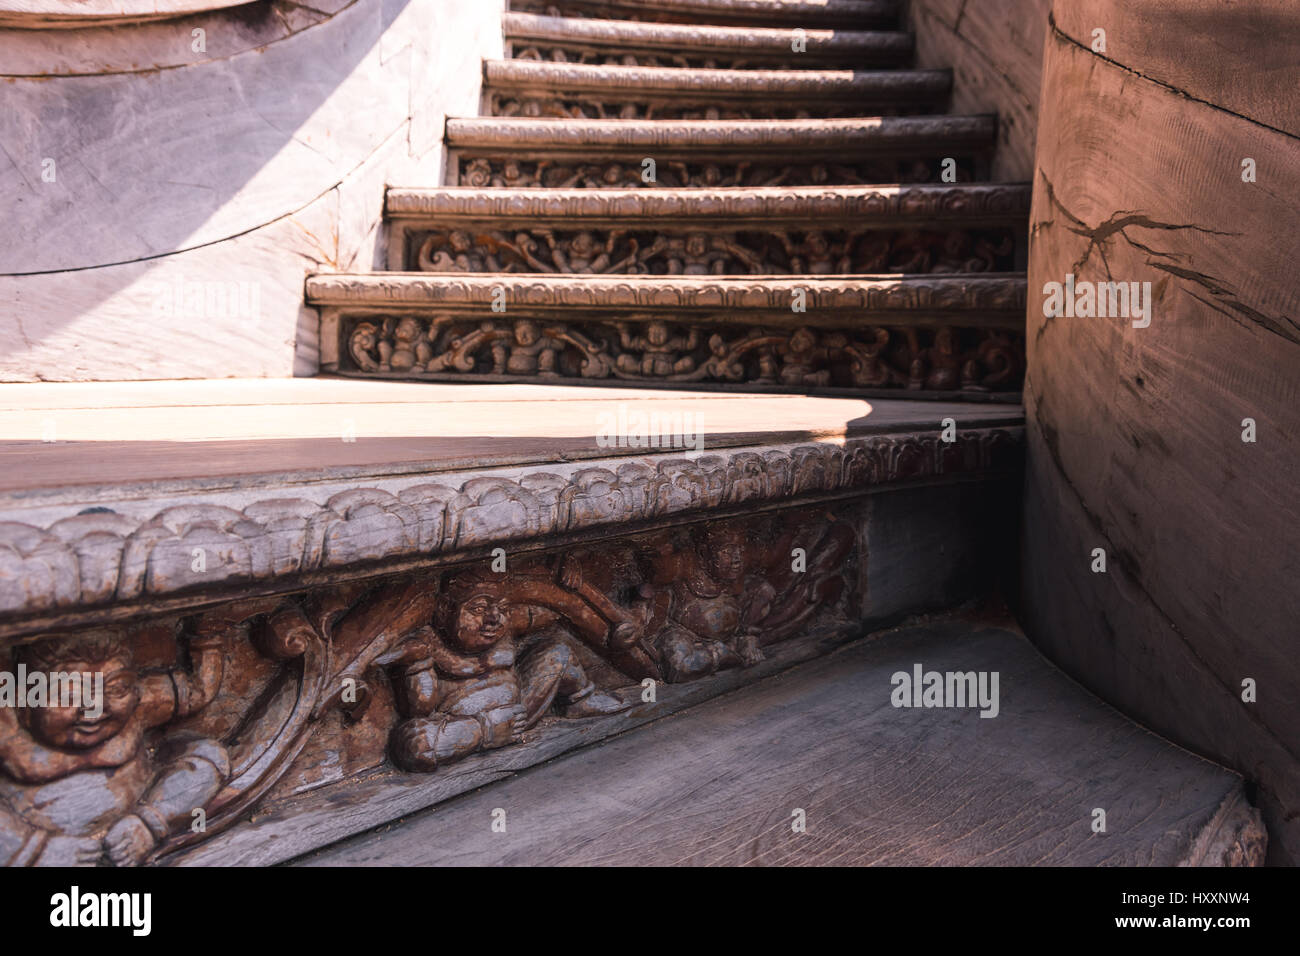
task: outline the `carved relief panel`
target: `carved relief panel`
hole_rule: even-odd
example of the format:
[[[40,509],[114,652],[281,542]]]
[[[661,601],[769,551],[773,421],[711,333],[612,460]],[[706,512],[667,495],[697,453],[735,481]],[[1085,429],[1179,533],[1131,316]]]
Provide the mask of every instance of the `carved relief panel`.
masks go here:
[[[865,504],[801,509],[662,529],[557,553],[512,557],[504,570],[489,562],[230,604],[188,616],[43,638],[0,651],[0,669],[11,675],[95,674],[103,687],[96,706],[16,705],[14,681],[0,709],[0,862],[9,865],[136,865],[213,838],[261,805],[379,768],[434,774],[451,763],[520,743],[542,722],[582,720],[621,713],[639,704],[646,682],[686,682],[760,663],[781,641],[815,632],[853,636],[866,606],[862,582]]]

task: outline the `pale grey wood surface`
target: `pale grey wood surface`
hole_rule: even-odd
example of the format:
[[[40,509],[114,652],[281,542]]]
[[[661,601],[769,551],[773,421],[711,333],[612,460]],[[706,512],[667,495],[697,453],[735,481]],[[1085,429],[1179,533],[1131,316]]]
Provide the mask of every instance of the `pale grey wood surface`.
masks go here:
[[[698,865],[765,864],[1172,865],[1195,855],[1198,837],[1221,826],[1223,806],[1235,804],[1241,788],[1239,777],[1167,743],[1127,720],[1053,669],[1016,633],[956,619],[884,634],[654,724],[525,772],[373,833],[336,845],[299,862],[309,865]],[[1000,715],[986,720],[974,709],[896,709],[890,705],[891,675],[917,664],[938,671],[995,670],[1000,674]],[[1107,811],[1107,833],[1092,832],[1093,808]],[[807,811],[807,833],[792,833],[793,810]],[[506,833],[492,832],[493,809],[506,810]]]

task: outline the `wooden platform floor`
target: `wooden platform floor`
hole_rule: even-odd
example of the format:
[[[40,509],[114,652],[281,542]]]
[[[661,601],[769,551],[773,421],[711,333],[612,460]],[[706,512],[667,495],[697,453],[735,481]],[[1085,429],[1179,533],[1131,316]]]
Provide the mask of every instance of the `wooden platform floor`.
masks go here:
[[[776,444],[918,428],[933,430],[949,415],[962,427],[1020,423],[1024,415],[1019,405],[554,386],[367,382],[337,378],[270,380],[215,380],[180,382],[0,384],[0,494],[27,489],[201,478],[207,481],[245,475],[304,475],[307,479],[390,472],[403,467],[435,471],[647,453],[598,445],[602,414],[624,407],[630,412],[691,416],[691,432],[698,424],[706,449],[756,444]]]
[[[1179,749],[1130,722],[1057,672],[1017,633],[950,620],[886,634],[536,768],[300,860],[303,865],[733,865],[737,864],[914,865],[1170,865],[1195,860],[1198,843],[1218,830],[1228,807],[1240,805],[1240,778]],[[920,663],[928,671],[998,670],[1001,712],[994,718],[981,718],[976,709],[904,709],[891,706],[891,675]],[[806,833],[792,832],[795,810],[806,811]],[[1097,807],[1106,811],[1106,833],[1091,829]],[[496,809],[505,810],[506,832],[491,829]]]

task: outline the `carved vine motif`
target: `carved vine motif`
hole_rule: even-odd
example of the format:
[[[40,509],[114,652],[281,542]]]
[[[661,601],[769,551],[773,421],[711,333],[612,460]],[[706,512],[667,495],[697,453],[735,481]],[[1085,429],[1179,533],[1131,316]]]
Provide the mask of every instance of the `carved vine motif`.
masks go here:
[[[525,230],[480,232],[464,229],[411,233],[408,240],[409,267],[420,271],[451,272],[698,275],[764,275],[1000,272],[1012,269],[1015,246],[1010,230],[996,229],[932,231],[912,230],[747,230],[731,232],[603,229],[559,230],[534,228]]]
[[[653,184],[643,181],[640,161],[591,163],[516,159],[491,159],[479,157],[460,162],[459,186],[510,188],[630,188],[645,187],[682,188],[686,187],[864,185],[879,183],[926,183],[939,181],[939,161],[892,159],[846,162],[784,163],[780,165],[758,165],[748,162],[699,163],[672,160],[658,163]],[[957,181],[970,182],[975,178],[970,160],[958,159]]]
[[[809,57],[776,55],[758,56],[740,53],[722,52],[707,53],[684,50],[677,52],[620,51],[616,52],[598,50],[578,44],[554,42],[547,43],[516,44],[513,59],[591,65],[715,69],[782,68],[825,68],[825,60],[815,61]]]
[[[106,685],[104,717],[92,719],[83,708],[0,709],[0,865],[133,865],[149,861],[222,832],[278,787],[299,791],[312,780],[310,747],[340,755],[359,748],[354,766],[379,767],[387,760],[407,771],[432,772],[470,755],[518,743],[543,719],[572,720],[615,714],[632,707],[643,679],[685,681],[763,660],[764,648],[816,626],[844,631],[853,627],[858,537],[849,505],[839,517],[824,509],[645,533],[572,553],[524,559],[505,573],[481,566],[239,603],[171,623],[177,663],[138,662],[126,628],[42,639],[15,652],[19,661],[45,671],[100,671]],[[796,547],[808,556],[802,568],[790,562]],[[206,826],[189,825],[201,810]]]
[[[560,189],[631,189],[642,186],[681,189],[691,186],[864,186],[879,182],[939,182],[939,160],[884,159],[838,163],[786,163],[779,165],[756,165],[752,163],[688,163],[672,159],[656,165],[654,183],[642,180],[640,163],[612,161],[605,163],[571,163],[567,161],[476,158],[461,161],[459,186]],[[957,181],[968,182],[975,178],[970,160],[957,160]]]
[[[492,116],[542,118],[717,120],[839,118],[861,116],[865,107],[860,103],[830,101],[811,106],[787,102],[751,102],[744,106],[720,105],[703,105],[691,102],[655,101],[626,102],[620,99],[604,99],[591,95],[558,93],[539,96],[524,96],[494,91],[488,95],[488,110]],[[869,112],[876,116],[896,116],[911,112],[925,112],[916,105],[906,108],[872,103]]]
[[[496,319],[477,321],[444,316],[427,319],[409,316],[356,322],[348,338],[348,352],[361,371],[530,377],[613,379],[642,382],[740,382],[763,385],[1010,391],[1020,388],[1025,364],[1023,338],[1008,331],[943,328],[938,329],[869,327],[857,330],[722,328],[653,320],[647,323],[595,322],[578,327],[570,323]]]

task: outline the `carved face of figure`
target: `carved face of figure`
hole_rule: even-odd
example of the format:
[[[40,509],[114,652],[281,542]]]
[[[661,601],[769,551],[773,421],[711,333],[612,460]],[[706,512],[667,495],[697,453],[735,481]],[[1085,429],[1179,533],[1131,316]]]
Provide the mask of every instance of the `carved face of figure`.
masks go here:
[[[505,598],[491,591],[483,590],[473,594],[460,604],[457,610],[454,623],[454,641],[462,650],[474,652],[486,650],[496,644],[507,635],[508,607]]]
[[[713,165],[709,165],[704,168],[703,173],[703,183],[710,186],[719,184],[722,179],[722,172],[719,166]]]
[[[514,331],[516,343],[522,346],[529,346],[537,342],[540,336],[539,330],[533,322],[527,321],[521,321],[516,323]]]
[[[597,247],[594,237],[590,232],[585,231],[581,231],[574,236],[571,242],[570,248],[572,252],[579,256],[586,257],[593,255]]]
[[[815,340],[811,331],[807,329],[799,329],[792,336],[790,342],[791,351],[800,354],[808,353],[814,348]]]
[[[824,256],[829,249],[829,245],[824,234],[819,231],[812,231],[807,234],[805,240],[805,246],[811,255]]]
[[[648,325],[646,332],[647,341],[653,346],[658,347],[664,346],[668,342],[670,335],[668,327],[665,323],[659,322],[653,322]]]
[[[459,253],[465,253],[469,251],[472,245],[472,241],[470,236],[466,231],[457,230],[450,233],[448,239],[449,244],[454,252]]]
[[[704,256],[708,250],[709,244],[707,237],[701,233],[695,233],[687,237],[685,248],[688,255],[696,258]]]
[[[702,543],[702,555],[706,568],[715,581],[722,583],[736,583],[744,576],[744,541],[739,533],[729,530],[720,530],[707,534]]]
[[[58,660],[47,670],[84,675],[98,673],[103,675],[103,697],[98,708],[92,707],[95,701],[86,699],[87,689],[83,686],[82,707],[47,706],[30,710],[29,731],[38,742],[50,747],[66,750],[86,750],[113,738],[123,730],[139,705],[137,674],[128,656],[122,655],[103,661],[79,660],[72,657]]]
[[[606,167],[603,172],[603,181],[608,185],[616,185],[623,181],[624,174],[622,165],[615,163]]]
[[[415,342],[420,337],[420,325],[413,317],[404,317],[397,324],[394,330],[394,338],[401,344],[408,345]]]

